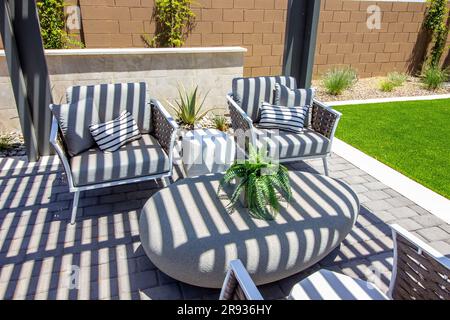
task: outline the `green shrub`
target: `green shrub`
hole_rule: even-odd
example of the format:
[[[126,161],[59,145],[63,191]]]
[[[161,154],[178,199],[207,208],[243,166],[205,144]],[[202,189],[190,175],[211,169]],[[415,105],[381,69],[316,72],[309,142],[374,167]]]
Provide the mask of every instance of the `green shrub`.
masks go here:
[[[396,87],[402,86],[406,81],[407,79],[407,75],[403,73],[396,72],[392,72],[387,75],[387,80],[389,81]]]
[[[227,119],[225,116],[217,115],[213,118],[214,126],[215,128],[220,131],[225,132],[229,129]]]
[[[392,92],[395,88],[396,87],[394,83],[388,79],[384,79],[386,80],[382,80],[379,85],[380,90],[384,92]]]
[[[65,8],[64,0],[38,0],[36,3],[37,6],[43,43],[45,49],[66,49],[72,47],[84,47],[84,45],[66,32],[66,16],[64,12],[64,6]]]
[[[323,80],[323,84],[325,88],[327,93],[333,95],[339,95],[345,90],[349,88],[356,82],[357,78],[356,71],[350,68],[343,69],[333,69],[327,72],[324,76]]]
[[[424,21],[424,26],[428,31],[432,33],[433,40],[434,44],[430,52],[428,59],[428,64],[432,66],[438,66],[446,45],[449,30],[447,25],[448,15],[448,0],[428,0],[428,7],[426,15]]]
[[[6,134],[0,134],[0,151],[5,151],[11,149],[12,147],[13,138],[10,135]]]
[[[199,121],[203,119],[210,110],[203,111],[203,107],[207,95],[200,101],[198,90],[198,86],[193,89],[190,93],[186,91],[183,86],[180,88],[178,88],[179,100],[175,101],[175,105],[167,101],[174,110],[176,114],[177,119],[179,123],[192,127]]]
[[[195,23],[195,15],[190,6],[195,2],[192,0],[156,0],[152,18],[156,24],[155,36],[151,38],[147,35],[143,35],[142,39],[147,46],[152,47],[180,47],[184,45],[185,40],[194,27]]]
[[[440,67],[436,66],[428,65],[430,66],[426,67],[422,74],[421,79],[422,82],[425,88],[429,90],[435,90],[442,87],[443,83],[448,80],[449,77],[449,73],[447,69],[441,69]]]

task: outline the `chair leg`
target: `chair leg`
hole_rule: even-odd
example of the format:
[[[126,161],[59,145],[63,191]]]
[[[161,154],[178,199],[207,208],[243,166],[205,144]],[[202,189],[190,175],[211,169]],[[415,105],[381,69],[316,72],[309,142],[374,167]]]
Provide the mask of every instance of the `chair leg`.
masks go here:
[[[165,177],[163,178],[162,179],[162,183],[164,188],[167,187],[168,187],[172,184],[171,183],[170,177]]]
[[[80,193],[78,190],[74,195],[72,209],[71,218],[71,222],[70,222],[72,225],[75,224],[76,217],[78,204],[79,200]]]
[[[325,158],[322,158],[323,162],[324,170],[325,175],[328,176],[329,176],[329,172],[328,168],[327,157],[323,157]]]

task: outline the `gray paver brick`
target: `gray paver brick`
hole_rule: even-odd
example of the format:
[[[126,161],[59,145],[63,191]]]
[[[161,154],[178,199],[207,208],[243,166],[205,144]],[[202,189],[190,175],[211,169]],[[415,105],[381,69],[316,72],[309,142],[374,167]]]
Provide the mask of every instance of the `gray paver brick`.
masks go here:
[[[399,219],[403,219],[412,217],[416,217],[418,216],[416,212],[408,207],[399,207],[391,209],[390,209],[387,211],[393,214],[393,215]]]
[[[386,199],[387,203],[388,202],[394,207],[398,207],[409,206],[414,205],[414,202],[404,197],[397,197],[393,198]]]
[[[364,203],[364,206],[368,208],[370,210],[377,211],[381,211],[388,210],[393,208],[391,204],[390,204],[385,200],[374,200],[376,201],[371,201]]]
[[[180,289],[178,285],[179,284],[170,284],[168,285],[160,286],[143,290],[140,290],[141,299],[164,300],[178,300],[182,298],[181,290]]]
[[[358,184],[360,185],[354,185],[351,187],[355,192],[359,193],[363,193],[368,191],[368,187],[367,189],[363,184]]]
[[[427,216],[423,216],[413,217],[414,220],[425,228],[429,227],[438,226],[443,224],[443,221],[440,219],[432,215],[425,215]]]
[[[382,190],[388,188],[385,185],[379,182],[368,182],[370,183],[366,183],[365,186],[367,188],[370,190]]]
[[[440,253],[450,258],[450,244],[444,241],[436,241],[429,244]]]
[[[365,179],[359,176],[348,176],[343,178],[342,179],[342,180],[351,185],[358,184],[362,184],[368,182]]]
[[[405,229],[409,231],[414,231],[423,228],[423,226],[422,226],[414,220],[409,218],[404,219],[398,220],[395,223],[399,225]]]
[[[370,191],[362,194],[364,195],[370,199],[373,200],[381,200],[390,198],[391,196],[383,191],[378,190],[376,191]],[[389,200],[388,201],[389,203]]]
[[[418,233],[426,239],[431,242],[448,239],[450,235],[448,233],[441,229],[437,227],[431,227],[429,228],[428,228],[417,230]]]

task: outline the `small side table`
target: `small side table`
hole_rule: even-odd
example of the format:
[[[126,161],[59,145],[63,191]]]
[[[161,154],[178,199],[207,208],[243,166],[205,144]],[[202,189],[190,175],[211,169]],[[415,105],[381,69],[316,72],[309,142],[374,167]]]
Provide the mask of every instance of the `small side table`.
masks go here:
[[[235,151],[236,153],[235,142],[233,137],[219,130],[213,129],[196,129],[194,130],[185,132],[182,137],[183,162],[185,171],[188,177],[192,177],[214,173],[224,172],[228,169],[235,159]]]

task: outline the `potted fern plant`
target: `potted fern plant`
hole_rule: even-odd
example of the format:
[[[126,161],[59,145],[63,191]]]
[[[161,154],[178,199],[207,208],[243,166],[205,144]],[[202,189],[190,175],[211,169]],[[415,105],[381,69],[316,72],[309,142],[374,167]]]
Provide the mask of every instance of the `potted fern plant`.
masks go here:
[[[273,163],[266,155],[266,150],[257,150],[250,145],[249,152],[249,158],[244,161],[236,161],[226,172],[220,182],[218,193],[226,186],[232,183],[233,179],[236,183],[233,192],[230,198],[228,209],[232,210],[236,205],[240,201],[244,207],[248,208],[250,215],[256,219],[273,220],[280,211],[280,202],[283,198],[289,202],[292,196],[291,188],[289,180],[288,171],[286,167],[277,163]]]

